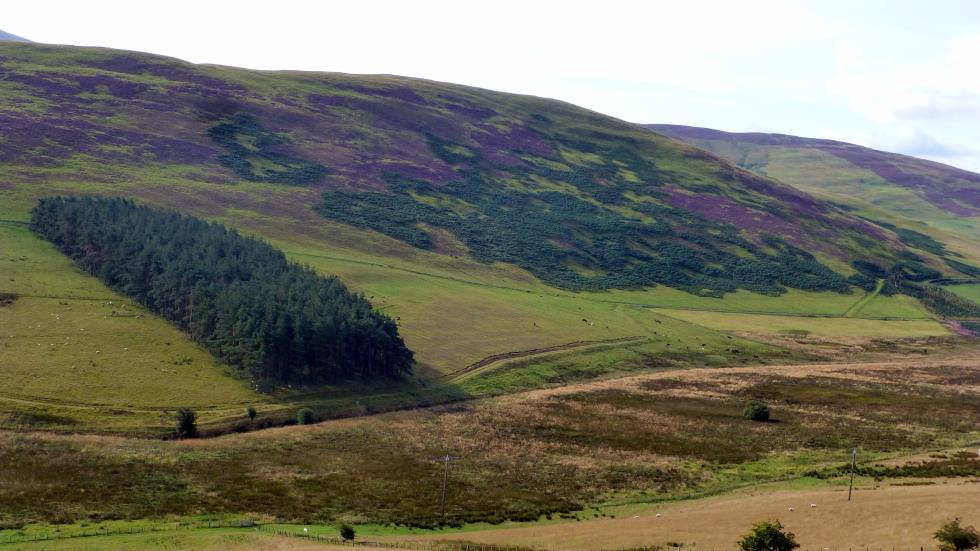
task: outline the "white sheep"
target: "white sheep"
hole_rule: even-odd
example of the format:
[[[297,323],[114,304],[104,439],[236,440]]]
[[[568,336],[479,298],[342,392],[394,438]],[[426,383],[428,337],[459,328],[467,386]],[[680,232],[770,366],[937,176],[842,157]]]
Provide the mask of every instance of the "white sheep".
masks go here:
[[[816,508],[818,504],[812,503],[810,504],[810,508]]]

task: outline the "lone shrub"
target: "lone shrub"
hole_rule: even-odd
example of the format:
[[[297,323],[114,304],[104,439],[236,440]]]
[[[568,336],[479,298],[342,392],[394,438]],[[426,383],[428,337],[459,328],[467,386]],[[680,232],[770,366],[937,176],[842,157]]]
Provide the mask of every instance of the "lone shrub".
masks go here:
[[[254,421],[257,415],[257,411],[254,406],[249,405],[246,409],[246,413],[250,421]]]
[[[355,539],[356,534],[354,528],[349,525],[345,523],[339,527],[339,532],[342,539],[346,541],[351,541]]]
[[[960,519],[957,518],[944,524],[934,535],[936,539],[940,541],[940,548],[944,551],[965,551],[980,548],[980,533],[972,526],[965,527],[961,526]]]
[[[739,541],[739,550],[744,551],[791,551],[801,546],[795,540],[795,534],[784,530],[778,519],[773,521],[763,521],[753,526],[752,530]]]
[[[0,292],[0,306],[8,306],[12,304],[17,300],[18,296],[16,293]]]
[[[746,406],[743,413],[743,417],[746,419],[759,422],[764,422],[770,420],[770,412],[769,408],[766,404],[752,399]]]
[[[176,429],[178,438],[193,438],[197,436],[196,417],[196,413],[193,409],[187,408],[180,408],[177,412],[177,425]]]
[[[303,425],[312,424],[315,420],[314,414],[312,410],[308,408],[302,408],[297,413],[297,424]]]

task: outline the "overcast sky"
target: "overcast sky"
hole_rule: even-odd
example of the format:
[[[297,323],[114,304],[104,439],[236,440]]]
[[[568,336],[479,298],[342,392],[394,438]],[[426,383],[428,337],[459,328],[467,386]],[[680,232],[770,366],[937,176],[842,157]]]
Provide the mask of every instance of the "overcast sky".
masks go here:
[[[266,69],[290,69],[399,74],[556,98],[635,122],[688,124],[732,131],[768,131],[841,140],[933,159],[980,172],[980,3],[974,0],[890,1],[722,1],[714,2],[572,1],[391,1],[349,0],[344,2],[171,0],[167,2],[6,0],[0,13],[0,29],[39,42],[103,46],[164,54],[192,61]]]

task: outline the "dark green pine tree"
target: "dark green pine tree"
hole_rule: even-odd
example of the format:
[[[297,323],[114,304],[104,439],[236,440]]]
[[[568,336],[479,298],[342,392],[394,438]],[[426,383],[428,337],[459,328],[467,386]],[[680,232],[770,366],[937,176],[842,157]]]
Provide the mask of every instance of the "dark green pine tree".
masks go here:
[[[89,273],[180,327],[216,356],[260,379],[301,384],[312,384],[354,377],[392,377],[410,373],[414,357],[402,339],[393,320],[373,309],[364,297],[350,292],[337,278],[321,276],[309,268],[289,263],[281,252],[261,241],[240,235],[226,227],[175,213],[148,208],[123,199],[57,197],[41,200],[32,212],[31,230],[49,241]]]

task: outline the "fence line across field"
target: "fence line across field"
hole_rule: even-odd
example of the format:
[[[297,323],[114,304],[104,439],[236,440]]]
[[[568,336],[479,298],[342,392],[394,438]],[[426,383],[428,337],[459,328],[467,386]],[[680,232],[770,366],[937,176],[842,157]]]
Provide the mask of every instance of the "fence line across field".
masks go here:
[[[289,530],[272,526],[264,526],[250,520],[233,520],[229,521],[204,521],[196,523],[178,523],[171,525],[140,526],[111,528],[106,527],[69,533],[8,534],[0,538],[0,545],[116,535],[131,535],[158,532],[227,528],[249,528],[282,537],[300,538],[322,543],[339,546],[402,549],[413,551],[530,551],[560,549],[560,545],[546,548],[449,541],[397,541],[345,540],[340,537]],[[798,551],[940,551],[939,546],[911,546],[814,547],[801,547]],[[738,551],[737,548],[706,548],[657,545],[622,548],[604,548],[599,551],[708,551]]]

